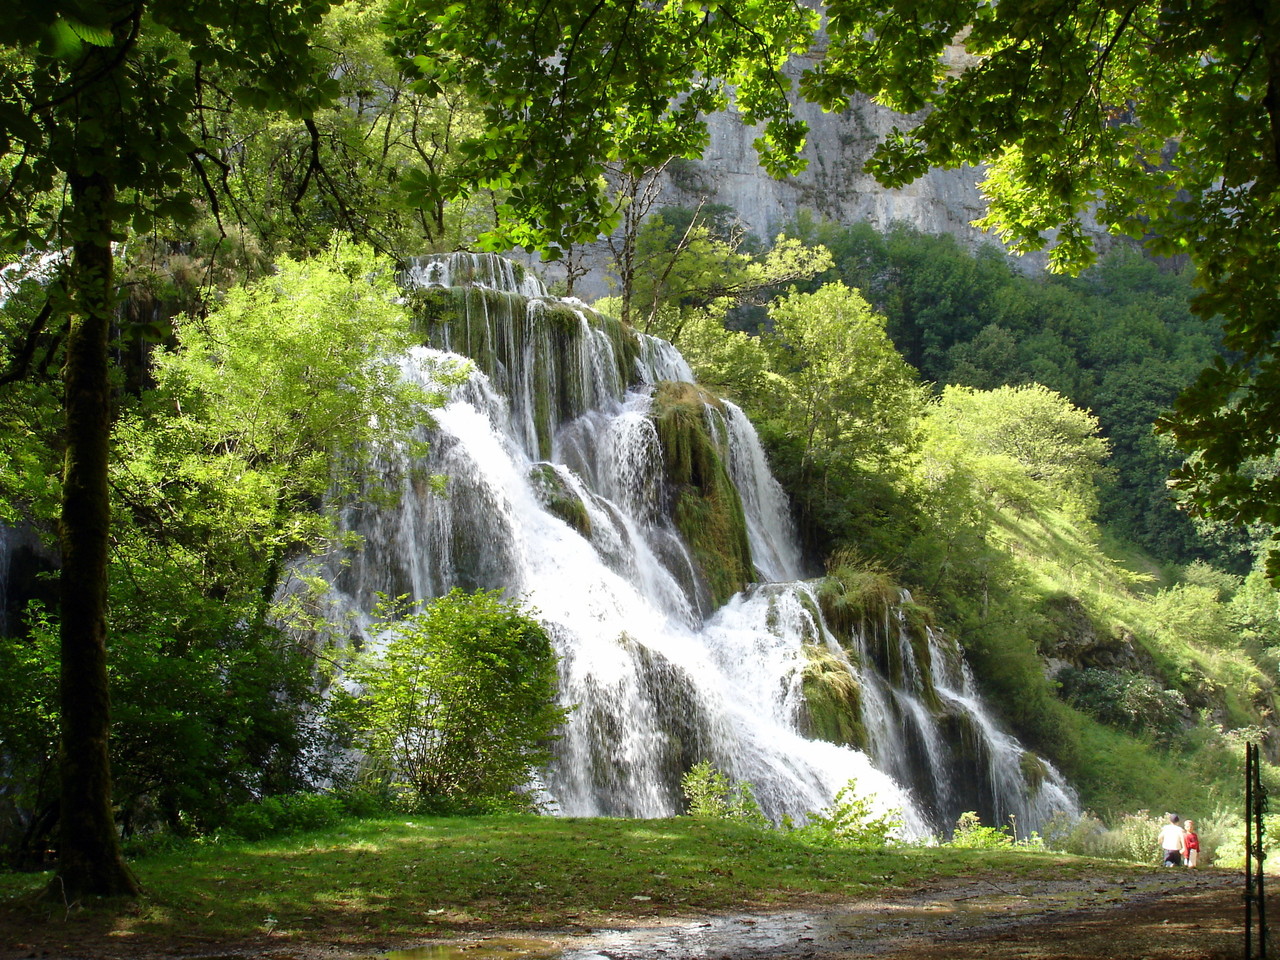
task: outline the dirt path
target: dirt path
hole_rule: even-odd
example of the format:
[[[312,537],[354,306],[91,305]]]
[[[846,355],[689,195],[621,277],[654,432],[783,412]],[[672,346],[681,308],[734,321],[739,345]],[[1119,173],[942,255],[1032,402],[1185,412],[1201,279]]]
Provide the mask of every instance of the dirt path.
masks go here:
[[[312,931],[306,940],[258,937],[250,941],[210,943],[121,942],[104,935],[75,935],[66,928],[24,932],[24,940],[11,940],[15,930],[0,928],[0,960],[91,960],[197,958],[283,960],[448,960],[760,960],[853,960],[872,957],[899,960],[1078,960],[1085,958],[1141,958],[1145,960],[1224,960],[1243,956],[1243,901],[1240,875],[1223,871],[1154,870],[1119,881],[1105,872],[1062,880],[1018,879],[990,876],[942,880],[867,901],[796,904],[788,909],[715,916],[610,921],[608,928],[550,931],[493,930],[458,940],[387,944],[352,937],[348,930]]]
[[[1105,875],[1058,881],[1008,881],[999,877],[970,878],[935,883],[889,897],[810,909],[711,918],[589,936],[564,943],[563,960],[670,960],[674,958],[707,958],[711,960],[829,960],[880,957],[898,960],[1074,960],[1078,958],[1142,958],[1146,960],[1216,960],[1243,956],[1243,904],[1239,878],[1231,873],[1203,871],[1195,874],[1170,870],[1118,884]]]

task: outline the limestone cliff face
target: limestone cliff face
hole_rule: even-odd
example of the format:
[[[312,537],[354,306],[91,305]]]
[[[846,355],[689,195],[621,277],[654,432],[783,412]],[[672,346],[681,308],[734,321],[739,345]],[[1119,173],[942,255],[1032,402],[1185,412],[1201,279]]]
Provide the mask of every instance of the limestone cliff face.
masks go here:
[[[905,222],[928,234],[951,234],[967,245],[1000,244],[996,238],[971,226],[986,210],[978,185],[986,173],[983,168],[967,167],[951,170],[933,170],[902,189],[887,190],[861,169],[877,144],[896,126],[902,130],[912,125],[912,118],[886,109],[858,96],[845,112],[827,113],[813,103],[797,102],[796,113],[810,126],[804,154],[809,166],[800,175],[775,180],[760,167],[753,141],[759,134],[732,109],[707,118],[710,142],[701,159],[673,161],[663,175],[659,196],[650,211],[659,214],[665,206],[696,207],[702,202],[727,206],[747,231],[769,241],[802,211],[845,225],[867,222],[882,230],[895,222]],[[578,283],[575,293],[589,300],[614,292],[608,281],[611,257],[603,242],[584,246],[579,253],[589,272]],[[562,263],[538,264],[537,269],[552,281],[562,278]],[[1033,273],[1042,268],[1042,257],[1018,257],[1018,267]],[[794,66],[789,72],[797,79],[802,66]]]
[[[710,144],[701,160],[675,164],[666,177],[662,201],[692,207],[701,200],[732,207],[745,228],[767,239],[804,209],[839,223],[867,222],[880,228],[901,220],[927,233],[947,233],[973,244],[998,242],[970,224],[984,213],[984,203],[977,186],[985,171],[971,166],[953,170],[934,170],[902,189],[887,190],[861,169],[879,141],[895,127],[910,127],[912,120],[859,97],[842,113],[826,113],[813,104],[799,103],[796,112],[809,124],[809,135],[804,153],[809,167],[798,176],[776,180],[760,169],[752,142],[757,134],[732,111],[709,117]]]
[[[746,230],[768,241],[803,211],[845,225],[865,222],[881,229],[902,221],[927,234],[950,234],[967,246],[1000,245],[999,239],[971,225],[987,211],[978,185],[985,176],[985,168],[968,166],[949,170],[934,169],[902,189],[886,189],[862,169],[876,146],[895,128],[907,130],[920,118],[896,113],[859,95],[843,112],[831,113],[795,97],[794,112],[809,125],[804,153],[808,166],[800,175],[775,180],[760,168],[753,142],[759,131],[745,124],[733,109],[708,117],[709,144],[700,160],[672,162],[662,176],[660,193],[650,212],[657,213],[669,206],[695,207],[701,202],[728,206]],[[614,291],[609,281],[611,257],[604,243],[587,245],[577,252],[586,273],[574,292],[588,300]],[[973,59],[958,42],[947,50],[943,60],[953,72],[970,65]],[[1039,273],[1048,261],[1045,252],[1013,258],[1016,266],[1027,273]],[[539,264],[537,268],[553,281],[563,278],[563,264]],[[807,62],[798,58],[787,69],[795,88]],[[1112,243],[1097,225],[1092,228],[1100,250]]]
[[[759,168],[753,142],[759,132],[743,123],[737,112],[729,111],[708,117],[710,143],[701,160],[672,164],[668,169],[660,202],[693,207],[701,200],[732,207],[745,228],[763,239],[770,239],[803,209],[843,225],[865,222],[882,229],[901,221],[929,234],[951,234],[966,245],[1001,244],[997,238],[971,225],[987,212],[978,184],[985,178],[986,167],[964,167],[948,170],[934,169],[902,189],[886,189],[862,169],[875,148],[895,128],[909,130],[923,115],[901,115],[858,95],[844,112],[831,113],[795,97],[794,112],[809,125],[809,133],[804,153],[809,165],[799,176],[776,180]],[[943,61],[949,71],[956,74],[976,63],[960,38],[944,52]],[[1041,272],[1048,261],[1045,252],[1016,257],[1017,267],[1029,273]],[[1113,242],[1102,227],[1086,219],[1087,226],[1101,251]],[[799,57],[786,68],[795,88],[809,61]],[[819,7],[819,0],[802,0]]]

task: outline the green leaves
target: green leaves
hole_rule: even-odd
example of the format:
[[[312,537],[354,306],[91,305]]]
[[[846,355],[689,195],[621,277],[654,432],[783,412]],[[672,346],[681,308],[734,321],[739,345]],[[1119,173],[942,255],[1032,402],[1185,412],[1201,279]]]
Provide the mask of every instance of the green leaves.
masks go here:
[[[728,775],[714,766],[709,760],[702,760],[691,767],[681,778],[681,792],[688,806],[688,814],[694,818],[729,820],[736,821],[763,828],[771,825],[761,810],[750,783],[745,781],[730,781]]]
[[[484,114],[483,130],[459,145],[466,160],[456,184],[481,184],[500,193],[498,222],[485,244],[495,250],[507,247],[547,248],[592,239],[612,214],[603,174],[608,163],[633,171],[674,157],[699,155],[707,140],[703,116],[734,99],[748,122],[766,125],[759,142],[763,162],[776,174],[798,170],[804,127],[791,114],[780,69],[791,52],[808,46],[816,15],[789,0],[738,0],[720,5],[669,0],[653,4],[481,0],[465,5],[438,1],[422,3],[394,2],[387,11],[396,46],[408,53],[430,87],[464,88]]]
[[[1019,387],[1003,387],[990,391],[948,386],[930,419],[935,429],[953,432],[970,456],[1005,457],[1019,465],[1022,476],[1042,486],[1041,496],[1071,508],[1082,519],[1088,519],[1096,508],[1096,485],[1105,474],[1104,464],[1109,454],[1109,443],[1099,435],[1098,419],[1055,392],[1037,384]],[[1021,496],[1002,484],[993,494],[1015,503]],[[1001,472],[991,465],[987,469],[992,479]]]
[[[1277,336],[1280,332],[1280,250],[1275,243],[1280,217],[1280,108],[1273,95],[1280,81],[1280,44],[1270,8],[1082,0],[1056,5],[1050,16],[1040,4],[980,3],[976,0],[880,3],[863,0],[832,0],[827,5],[830,48],[801,81],[806,97],[837,108],[856,90],[904,112],[930,108],[907,133],[896,131],[881,144],[867,166],[885,185],[902,186],[932,167],[987,162],[988,213],[978,222],[1019,252],[1050,248],[1050,269],[1075,272],[1093,262],[1094,219],[1112,231],[1143,239],[1159,256],[1191,252],[1204,290],[1195,307],[1203,317],[1221,316],[1228,348],[1242,352],[1226,392],[1202,378],[1161,426],[1200,461],[1178,472],[1177,481],[1195,511],[1239,523],[1270,516],[1275,489],[1240,473],[1250,457],[1276,450]],[[943,72],[946,48],[954,42],[964,50]]]
[[[86,44],[102,47],[111,46],[114,42],[112,31],[108,26],[96,26],[84,23],[77,20],[60,16],[49,25],[42,47],[54,58],[68,60],[78,55]]]
[[[512,793],[526,784],[534,767],[550,759],[549,745],[569,711],[556,705],[556,658],[544,628],[515,602],[502,600],[499,591],[468,593],[456,590],[425,605],[422,611],[400,618],[381,611],[386,618],[376,626],[376,648],[351,660],[346,670],[356,692],[342,695],[342,712],[354,730],[371,768],[388,778],[388,786],[410,808],[464,808],[487,804],[509,809],[528,804]]]
[[[779,379],[769,415],[780,419],[804,442],[804,459],[858,461],[866,469],[889,469],[910,444],[921,396],[914,371],[903,361],[886,334],[884,317],[875,314],[859,293],[837,282],[826,284],[811,294],[794,292],[768,307],[774,330],[764,341]]]

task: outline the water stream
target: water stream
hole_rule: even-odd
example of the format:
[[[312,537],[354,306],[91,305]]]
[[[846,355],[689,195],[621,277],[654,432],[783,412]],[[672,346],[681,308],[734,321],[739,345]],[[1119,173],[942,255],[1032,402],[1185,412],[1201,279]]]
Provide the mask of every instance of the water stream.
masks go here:
[[[577,302],[551,299],[535,277],[496,257],[458,255],[411,266],[405,281],[421,313],[425,296],[442,321],[427,324],[429,343],[403,358],[404,376],[432,385],[440,367],[470,356],[475,369],[421,433],[431,452],[412,463],[402,449],[383,449],[371,477],[400,491],[394,505],[365,499],[345,506],[342,524],[362,537],[363,547],[329,563],[334,607],[361,628],[380,593],[431,598],[458,588],[502,588],[535,608],[557,645],[562,701],[578,705],[538,788],[550,811],[567,815],[657,817],[681,811],[680,776],[704,758],[737,779],[750,781],[765,812],[774,819],[822,808],[851,778],[879,809],[901,809],[907,834],[943,833],[961,811],[978,810],[987,824],[1016,817],[1023,830],[1034,830],[1056,811],[1075,811],[1074,795],[1049,764],[1026,762],[1026,751],[989,717],[955,643],[935,634],[921,647],[897,615],[842,642],[825,624],[790,522],[785,495],[771,475],[754,428],[733,404],[708,402],[702,414],[707,432],[727,453],[727,469],[741,504],[756,581],[718,605],[697,558],[673,517],[673,494],[654,417],[654,393],[666,382],[693,383],[688,366],[669,343],[635,334]],[[865,750],[806,736],[804,671],[817,649],[849,674],[859,691]],[[448,478],[445,496],[435,495],[423,478],[430,473]]]

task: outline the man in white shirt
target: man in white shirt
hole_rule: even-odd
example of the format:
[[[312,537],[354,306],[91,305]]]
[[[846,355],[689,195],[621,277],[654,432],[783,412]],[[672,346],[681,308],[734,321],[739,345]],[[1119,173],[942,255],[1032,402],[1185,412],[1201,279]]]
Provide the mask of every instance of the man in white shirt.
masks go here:
[[[1185,832],[1181,825],[1179,816],[1175,813],[1168,813],[1168,822],[1162,827],[1159,834],[1158,840],[1164,854],[1163,865],[1168,866],[1180,866],[1182,862],[1182,850],[1185,839]]]

